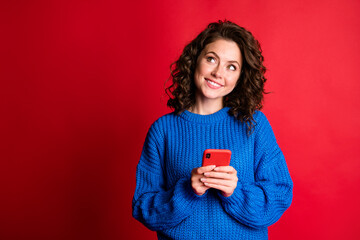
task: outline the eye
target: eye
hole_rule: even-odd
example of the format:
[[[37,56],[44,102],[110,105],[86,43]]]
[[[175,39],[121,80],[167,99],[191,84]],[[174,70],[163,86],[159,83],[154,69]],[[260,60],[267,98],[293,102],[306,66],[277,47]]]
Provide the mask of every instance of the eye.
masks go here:
[[[233,71],[237,70],[235,69],[237,68],[233,65],[229,65],[228,68]]]
[[[212,63],[216,63],[214,62],[216,61],[214,57],[209,56],[209,57],[206,58],[207,61]]]

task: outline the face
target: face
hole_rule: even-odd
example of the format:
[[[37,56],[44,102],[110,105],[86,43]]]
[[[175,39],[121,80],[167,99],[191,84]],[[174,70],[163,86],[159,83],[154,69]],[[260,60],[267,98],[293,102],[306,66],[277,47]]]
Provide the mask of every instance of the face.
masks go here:
[[[194,78],[195,84],[197,89],[196,93],[197,99],[214,100],[222,101],[224,96],[228,95],[235,87],[240,76],[242,59],[241,52],[239,48],[235,42],[230,40],[219,39],[205,46],[198,58]]]

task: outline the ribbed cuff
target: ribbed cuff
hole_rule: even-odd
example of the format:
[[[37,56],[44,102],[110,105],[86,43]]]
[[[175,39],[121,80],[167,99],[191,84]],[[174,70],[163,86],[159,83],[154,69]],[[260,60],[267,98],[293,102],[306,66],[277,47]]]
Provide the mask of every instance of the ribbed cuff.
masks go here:
[[[244,197],[244,195],[241,189],[242,189],[242,185],[239,181],[232,195],[228,197],[226,197],[222,195],[221,191],[218,191],[218,194],[222,202],[228,204],[233,204],[240,203]]]
[[[193,190],[191,184],[191,180],[189,179],[179,180],[182,181],[183,181],[180,189],[179,190],[179,194],[183,196],[186,201],[193,201],[197,199],[203,198],[207,193],[209,191],[207,191],[202,195],[197,195]]]
[[[176,203],[176,207],[180,210],[180,212],[186,215],[190,214],[196,207],[197,203],[198,202],[202,199],[205,194],[201,196],[199,196],[192,191],[191,183],[189,178],[184,178],[179,180],[176,187],[174,192],[173,199],[174,203]]]

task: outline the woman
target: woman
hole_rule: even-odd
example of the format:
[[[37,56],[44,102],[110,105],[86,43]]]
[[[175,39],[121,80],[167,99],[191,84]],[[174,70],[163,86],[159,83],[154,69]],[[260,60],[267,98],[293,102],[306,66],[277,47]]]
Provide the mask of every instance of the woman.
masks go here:
[[[175,63],[171,73],[172,85],[166,90],[169,97],[168,106],[174,109],[173,113],[165,115],[153,123],[147,135],[137,169],[136,182],[136,189],[133,200],[133,216],[150,229],[156,231],[159,239],[267,239],[267,227],[276,222],[290,205],[292,200],[292,183],[284,157],[277,143],[270,125],[263,113],[259,111],[262,107],[265,80],[263,61],[260,46],[250,32],[229,21],[211,23],[210,25],[186,46],[181,56]],[[202,154],[205,149],[229,149],[232,153],[230,166],[202,166]]]

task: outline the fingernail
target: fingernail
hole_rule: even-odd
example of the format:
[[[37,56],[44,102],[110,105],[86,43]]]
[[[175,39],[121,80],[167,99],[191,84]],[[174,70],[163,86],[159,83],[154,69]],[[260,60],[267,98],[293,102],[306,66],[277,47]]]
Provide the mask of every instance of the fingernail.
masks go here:
[[[201,182],[205,182],[207,180],[205,178],[201,178],[200,180]]]
[[[213,169],[216,171],[220,169],[217,167]]]
[[[209,176],[210,173],[207,172],[203,174],[206,176]]]

